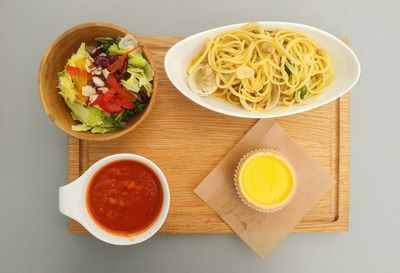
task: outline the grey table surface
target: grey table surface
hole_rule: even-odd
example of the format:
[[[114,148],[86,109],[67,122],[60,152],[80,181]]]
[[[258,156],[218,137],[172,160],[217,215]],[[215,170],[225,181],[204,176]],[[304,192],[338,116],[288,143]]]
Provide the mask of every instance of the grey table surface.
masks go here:
[[[400,24],[398,1],[301,1],[222,1],[211,0],[191,1],[103,1],[53,1],[49,0],[25,1],[0,0],[0,83],[1,87],[0,118],[0,272],[98,272],[298,272],[400,272],[399,162],[400,116],[399,64]],[[58,188],[67,182],[67,136],[53,125],[44,113],[37,93],[37,73],[40,60],[49,43],[64,30],[78,23],[99,20],[119,24],[138,34],[149,35],[187,35],[218,26],[245,21],[270,20],[299,22],[319,27],[339,37],[349,37],[362,66],[362,75],[358,84],[351,92],[351,163],[350,186],[350,228],[348,233],[326,233],[292,234],[263,262],[235,235],[158,235],[147,242],[136,246],[119,247],[106,244],[91,236],[70,234],[67,230],[67,219],[58,212]]]

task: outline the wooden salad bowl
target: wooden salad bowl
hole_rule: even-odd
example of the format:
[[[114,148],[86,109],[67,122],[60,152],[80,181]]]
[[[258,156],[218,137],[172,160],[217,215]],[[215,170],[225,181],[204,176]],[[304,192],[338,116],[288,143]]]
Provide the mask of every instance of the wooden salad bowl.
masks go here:
[[[40,65],[38,78],[39,94],[45,111],[49,117],[58,127],[71,136],[81,139],[95,141],[104,141],[114,139],[128,133],[139,125],[151,111],[154,104],[157,91],[158,78],[154,63],[150,56],[149,52],[137,36],[135,36],[127,30],[121,27],[108,23],[85,23],[73,27],[61,34],[48,48],[43,57]],[[130,118],[126,123],[126,127],[102,134],[87,132],[79,132],[71,130],[71,126],[79,123],[73,120],[71,116],[71,111],[65,103],[63,97],[59,95],[57,87],[58,81],[57,73],[63,70],[68,60],[74,52],[76,52],[82,42],[84,42],[89,45],[95,45],[95,37],[111,37],[113,38],[125,36],[127,34],[132,34],[143,47],[143,54],[154,70],[153,91],[150,101],[144,111]]]

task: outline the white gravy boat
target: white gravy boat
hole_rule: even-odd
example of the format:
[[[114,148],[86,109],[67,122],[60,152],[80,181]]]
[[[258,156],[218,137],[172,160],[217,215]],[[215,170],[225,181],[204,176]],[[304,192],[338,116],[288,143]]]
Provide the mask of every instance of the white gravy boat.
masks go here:
[[[117,245],[128,245],[140,243],[150,238],[160,229],[166,218],[169,210],[170,200],[170,195],[167,180],[160,168],[152,161],[144,157],[138,155],[125,153],[127,154],[116,154],[103,158],[92,165],[87,171],[74,181],[66,185],[59,188],[59,209],[61,213],[77,221],[85,227],[92,235],[105,242]],[[119,160],[132,160],[143,163],[147,166],[156,174],[160,181],[163,194],[163,202],[158,216],[152,225],[148,228],[140,233],[128,236],[116,235],[108,232],[97,225],[88,211],[86,203],[86,196],[87,188],[94,174],[102,167],[110,163]]]

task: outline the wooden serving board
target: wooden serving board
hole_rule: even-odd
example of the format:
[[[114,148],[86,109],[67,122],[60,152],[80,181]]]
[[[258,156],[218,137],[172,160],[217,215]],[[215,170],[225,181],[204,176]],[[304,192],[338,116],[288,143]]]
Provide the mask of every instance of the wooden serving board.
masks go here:
[[[69,181],[74,180],[96,161],[106,156],[117,153],[135,153],[150,158],[164,171],[170,185],[171,203],[169,215],[159,233],[228,233],[233,232],[214,212],[193,193],[194,189],[234,145],[254,124],[257,120],[230,117],[210,111],[193,103],[181,95],[172,85],[167,78],[163,66],[164,55],[169,48],[182,38],[179,37],[142,37],[142,41],[150,50],[160,77],[158,93],[154,107],[147,119],[132,132],[115,140],[104,142],[91,142],[69,137],[68,150],[68,159]],[[303,147],[338,182],[330,192],[324,196],[296,227],[296,232],[337,231],[346,231],[348,227],[349,183],[349,97],[347,95],[331,103],[306,113],[277,119],[279,123],[299,145]],[[69,230],[74,233],[83,233],[87,231],[78,223],[72,220],[69,224]]]

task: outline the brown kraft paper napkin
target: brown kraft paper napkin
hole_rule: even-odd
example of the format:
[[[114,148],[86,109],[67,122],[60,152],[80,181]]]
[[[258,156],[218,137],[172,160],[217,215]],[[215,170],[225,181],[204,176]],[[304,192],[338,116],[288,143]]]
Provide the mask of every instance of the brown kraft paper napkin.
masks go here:
[[[206,203],[232,228],[234,232],[254,250],[259,257],[264,258],[276,247],[301,220],[304,216],[315,204],[336,182],[309,156],[299,147],[295,144],[283,129],[273,120],[265,119],[257,122],[248,132],[218,164],[198,186],[194,192]],[[296,173],[298,189],[295,195],[290,203],[280,211],[273,213],[263,213],[255,211],[244,204],[237,195],[234,184],[234,173],[237,165],[242,156],[248,152],[259,148],[271,148],[280,152],[291,162]]]

